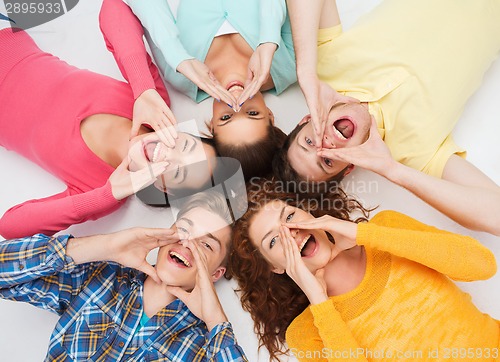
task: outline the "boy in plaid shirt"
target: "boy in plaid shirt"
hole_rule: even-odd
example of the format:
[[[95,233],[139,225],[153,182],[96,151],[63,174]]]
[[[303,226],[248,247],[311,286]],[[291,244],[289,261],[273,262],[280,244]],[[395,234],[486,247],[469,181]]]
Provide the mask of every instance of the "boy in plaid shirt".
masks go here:
[[[30,237],[0,242],[0,298],[23,301],[61,315],[51,337],[46,361],[247,361],[244,352],[236,341],[231,327],[217,297],[213,283],[224,275],[226,258],[229,252],[232,220],[224,196],[215,192],[206,192],[192,197],[179,213],[175,224],[169,229],[133,228],[108,235],[74,238],[69,235],[49,237],[40,234]],[[159,246],[157,262],[153,268],[146,260],[147,253]]]

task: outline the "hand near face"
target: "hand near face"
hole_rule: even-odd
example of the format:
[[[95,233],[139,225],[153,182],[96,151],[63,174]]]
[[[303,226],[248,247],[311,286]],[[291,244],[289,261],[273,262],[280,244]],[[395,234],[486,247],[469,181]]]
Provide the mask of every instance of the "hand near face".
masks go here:
[[[219,82],[215,77],[215,76],[205,64],[195,59],[190,59],[182,61],[176,69],[200,88],[212,97],[217,100],[225,102],[233,108],[237,107],[237,101]]]
[[[357,99],[339,94],[327,84],[321,81],[315,76],[311,77],[299,79],[299,84],[303,93],[311,115],[311,120],[314,131],[314,145],[321,145],[329,112],[333,105],[340,102],[345,103],[360,103]]]
[[[249,60],[247,78],[245,84],[245,89],[237,100],[238,108],[236,111],[239,111],[239,108],[247,99],[252,97],[260,90],[263,85],[269,78],[271,66],[274,54],[277,48],[276,43],[263,43],[256,48]]]
[[[322,230],[327,232],[332,235],[335,241],[335,246],[341,251],[349,249],[357,245],[356,242],[357,224],[349,221],[338,219],[328,215],[325,215],[321,217],[302,221],[294,223],[286,223],[286,227],[291,229],[314,230]]]
[[[111,185],[112,193],[116,200],[121,200],[137,192],[154,183],[158,176],[166,170],[169,164],[168,162],[160,162],[148,164],[143,168],[136,171],[130,171],[128,168],[130,161],[128,155],[110,176],[109,181]]]
[[[148,89],[139,96],[134,103],[133,114],[133,125],[131,131],[130,138],[136,137],[142,124],[146,124],[152,127],[156,132],[163,143],[172,148],[175,146],[175,140],[178,136],[175,127],[177,122],[172,112],[163,99],[155,89]]]
[[[363,168],[374,172],[386,177],[397,162],[392,158],[390,151],[379,134],[376,123],[373,116],[368,140],[359,146],[335,149],[322,149],[318,151],[318,156],[340,161],[350,163]]]
[[[209,331],[218,324],[225,322],[227,319],[219,300],[210,274],[208,268],[207,258],[196,241],[190,240],[185,242],[185,246],[190,249],[193,255],[197,270],[196,281],[195,286],[191,292],[187,292],[180,287],[168,286],[167,288],[169,292],[184,302],[192,313],[205,322]]]
[[[324,269],[320,269],[314,274],[309,270],[302,259],[298,246],[291,234],[289,228],[285,226],[280,226],[280,241],[282,245],[286,261],[286,272],[290,277],[301,289],[306,295],[311,303],[312,304],[320,304],[328,299],[326,288],[326,284],[323,277]]]
[[[133,268],[139,270],[152,277],[157,283],[161,282],[154,268],[150,265],[146,259],[149,252],[154,249],[159,247],[178,242],[179,238],[176,231],[171,229],[159,229],[137,228],[132,228],[112,234],[110,235],[109,246],[109,256],[111,260],[124,266]]]
[[[179,238],[176,232],[171,229],[132,228],[110,234],[104,235],[100,235],[78,238],[73,238],[69,240],[66,250],[67,255],[71,257],[76,264],[82,264],[91,262],[108,261],[119,263],[121,265],[139,270],[152,277],[158,284],[160,281],[155,269],[147,262],[146,258],[149,252],[155,248],[178,242]]]

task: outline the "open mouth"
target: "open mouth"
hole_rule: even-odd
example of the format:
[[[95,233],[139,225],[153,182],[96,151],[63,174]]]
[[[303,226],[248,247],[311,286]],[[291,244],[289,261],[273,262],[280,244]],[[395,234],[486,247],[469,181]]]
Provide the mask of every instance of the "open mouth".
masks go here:
[[[173,262],[175,262],[178,266],[183,267],[189,268],[192,266],[190,262],[188,261],[186,257],[185,257],[179,253],[174,251],[170,251],[169,254],[169,255]]]
[[[309,234],[311,235],[306,236],[303,240],[299,247],[299,250],[302,257],[307,257],[311,255],[315,252],[317,243],[313,235]]]
[[[351,138],[353,136],[355,128],[354,124],[350,119],[344,118],[340,118],[342,119],[339,119],[333,123],[333,129],[334,133],[339,139],[343,140],[347,140]]]
[[[234,82],[230,82],[226,87],[226,89],[230,92],[234,91],[235,90],[239,90],[243,91],[244,89],[244,84],[238,81],[232,81]]]
[[[144,154],[146,158],[149,162],[153,162],[153,163],[158,161],[162,145],[160,142],[156,141],[152,141],[152,142],[145,143],[143,147]]]

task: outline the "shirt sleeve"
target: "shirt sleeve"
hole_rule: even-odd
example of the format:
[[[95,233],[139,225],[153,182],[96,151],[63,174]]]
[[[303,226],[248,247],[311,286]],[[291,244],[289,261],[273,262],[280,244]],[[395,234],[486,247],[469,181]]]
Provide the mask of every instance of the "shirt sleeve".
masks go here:
[[[104,0],[101,9],[99,17],[100,28],[108,50],[111,51],[124,78],[128,81],[133,91],[135,100],[145,91],[149,89],[156,89],[169,106],[170,104],[168,93],[159,74],[158,70],[146,50],[143,38],[144,31],[140,22],[134,15],[129,7],[122,0]]]
[[[5,212],[0,221],[0,233],[3,237],[11,239],[39,233],[50,235],[65,229],[72,225],[84,222],[88,220],[94,220],[110,213],[120,207],[122,202],[115,199],[112,193],[111,186],[108,181],[104,186],[82,194],[71,195],[69,189],[61,193],[42,199],[31,200],[13,207]]]
[[[149,33],[149,35],[154,44],[160,51],[162,56],[172,69],[176,69],[181,62],[187,59],[195,58],[187,52],[180,40],[178,30],[175,24],[176,22],[167,1],[163,0],[151,0],[147,1],[141,0],[126,0],[127,3]]]
[[[286,17],[286,5],[285,0],[260,0],[260,21],[259,44],[270,42],[275,44],[279,47],[281,40],[281,28],[285,21]]]
[[[84,264],[76,267],[72,258],[66,255],[66,247],[70,236],[66,235],[55,237],[50,237],[40,234],[31,237],[9,240],[0,243],[0,298],[10,300],[26,302],[43,309],[49,310],[61,315],[71,302],[73,296],[77,294],[95,264]]]
[[[369,223],[362,223],[358,225],[356,241],[359,245],[363,245],[380,250],[423,264],[456,280],[463,281],[483,280],[491,277],[495,274],[497,269],[495,257],[492,252],[472,237],[451,233],[422,223],[408,216],[392,211],[383,211],[375,216]]]
[[[235,361],[240,362],[247,361],[245,354],[241,347],[237,343],[231,324],[228,321],[215,326],[209,333],[207,338],[207,342],[204,348],[206,351],[206,360],[213,362],[222,362]]]
[[[364,350],[354,338],[351,332],[339,313],[336,309],[331,299],[316,305],[312,305],[291,323],[286,333],[286,341],[291,352],[299,361],[318,362],[349,361],[368,362],[364,355]]]

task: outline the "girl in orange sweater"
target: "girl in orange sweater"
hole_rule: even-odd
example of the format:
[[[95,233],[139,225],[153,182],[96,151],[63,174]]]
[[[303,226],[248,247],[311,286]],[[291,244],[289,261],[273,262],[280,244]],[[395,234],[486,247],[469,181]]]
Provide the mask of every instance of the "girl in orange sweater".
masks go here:
[[[243,306],[252,314],[261,342],[275,359],[282,351],[285,337],[291,352],[301,361],[380,361],[499,360],[499,322],[480,312],[472,303],[469,295],[461,291],[450,279],[465,281],[487,279],[496,273],[496,263],[493,254],[473,238],[440,230],[393,211],[382,211],[369,222],[357,223],[349,221],[349,213],[355,209],[366,211],[356,202],[339,193],[328,198],[299,200],[296,195],[283,192],[282,186],[269,181],[254,185],[249,191],[249,212],[237,223],[230,270],[241,286]]]

